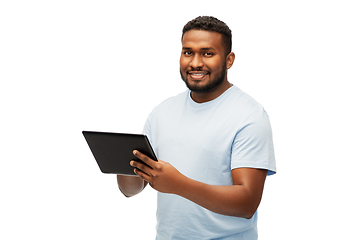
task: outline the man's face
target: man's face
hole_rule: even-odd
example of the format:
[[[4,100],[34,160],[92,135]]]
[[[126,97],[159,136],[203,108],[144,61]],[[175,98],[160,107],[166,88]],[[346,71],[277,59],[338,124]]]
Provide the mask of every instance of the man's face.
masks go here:
[[[213,91],[223,83],[226,77],[226,61],[225,50],[222,44],[222,37],[220,33],[208,31],[196,30],[190,30],[183,35],[182,44],[182,53],[180,59],[180,74],[187,86],[191,91],[200,93]]]

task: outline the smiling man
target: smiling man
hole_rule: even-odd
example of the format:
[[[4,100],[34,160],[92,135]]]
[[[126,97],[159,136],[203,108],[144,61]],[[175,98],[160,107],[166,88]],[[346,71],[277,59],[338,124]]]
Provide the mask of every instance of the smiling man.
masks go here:
[[[137,150],[133,153],[146,164],[134,161],[130,162],[138,177],[117,175],[118,186],[124,195],[130,197],[142,191],[147,184],[158,191],[157,230],[157,239],[239,239],[252,240],[257,239],[257,209],[260,203],[266,176],[276,173],[271,128],[267,114],[259,103],[228,81],[227,72],[234,63],[235,55],[231,50],[231,31],[225,23],[213,17],[199,17],[185,24],[183,29],[182,46],[180,61],[180,74],[189,90],[165,101],[155,108],[149,116],[143,131],[149,138],[159,160],[157,163]]]

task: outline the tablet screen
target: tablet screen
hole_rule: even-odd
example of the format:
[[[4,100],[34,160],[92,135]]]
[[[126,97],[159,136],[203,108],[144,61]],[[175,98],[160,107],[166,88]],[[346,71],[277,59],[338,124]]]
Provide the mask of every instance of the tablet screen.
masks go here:
[[[156,156],[146,135],[138,134],[116,133],[103,132],[83,131],[83,134],[94,157],[100,169],[103,173],[107,173],[125,175],[136,175],[134,172],[134,167],[130,166],[130,160],[142,161],[133,155],[133,150],[137,150],[143,153],[152,159],[157,160]]]

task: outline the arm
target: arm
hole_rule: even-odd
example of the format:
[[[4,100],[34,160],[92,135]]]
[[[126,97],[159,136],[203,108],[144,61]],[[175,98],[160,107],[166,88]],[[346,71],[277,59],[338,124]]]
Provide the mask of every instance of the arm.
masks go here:
[[[117,175],[117,180],[118,186],[121,192],[127,197],[131,197],[139,193],[146,187],[147,183],[142,179],[136,176],[129,176],[121,175]]]
[[[250,219],[256,211],[260,203],[267,171],[262,169],[242,168],[232,170],[233,184],[229,186],[209,185],[189,178],[183,175],[168,163],[160,160],[156,162],[136,150],[135,155],[151,167],[150,168],[143,164],[133,161],[131,162],[132,166],[136,167],[135,171],[138,176],[148,182],[155,189],[161,192],[176,194],[188,199],[209,210],[220,214],[241,217]]]
[[[214,212],[225,215],[241,217],[249,219],[254,215],[260,203],[265,179],[267,174],[267,170],[246,168],[232,169],[233,185],[226,186],[212,185],[206,184],[189,179],[186,180],[187,189],[178,194]]]

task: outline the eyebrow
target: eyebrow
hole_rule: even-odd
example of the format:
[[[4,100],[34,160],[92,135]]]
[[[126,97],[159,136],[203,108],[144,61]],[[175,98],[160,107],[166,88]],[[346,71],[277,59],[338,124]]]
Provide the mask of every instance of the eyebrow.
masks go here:
[[[214,48],[210,47],[208,48],[201,48],[200,50],[206,51],[211,50],[216,50]],[[190,50],[193,48],[188,47],[184,47],[182,49],[186,50]]]

